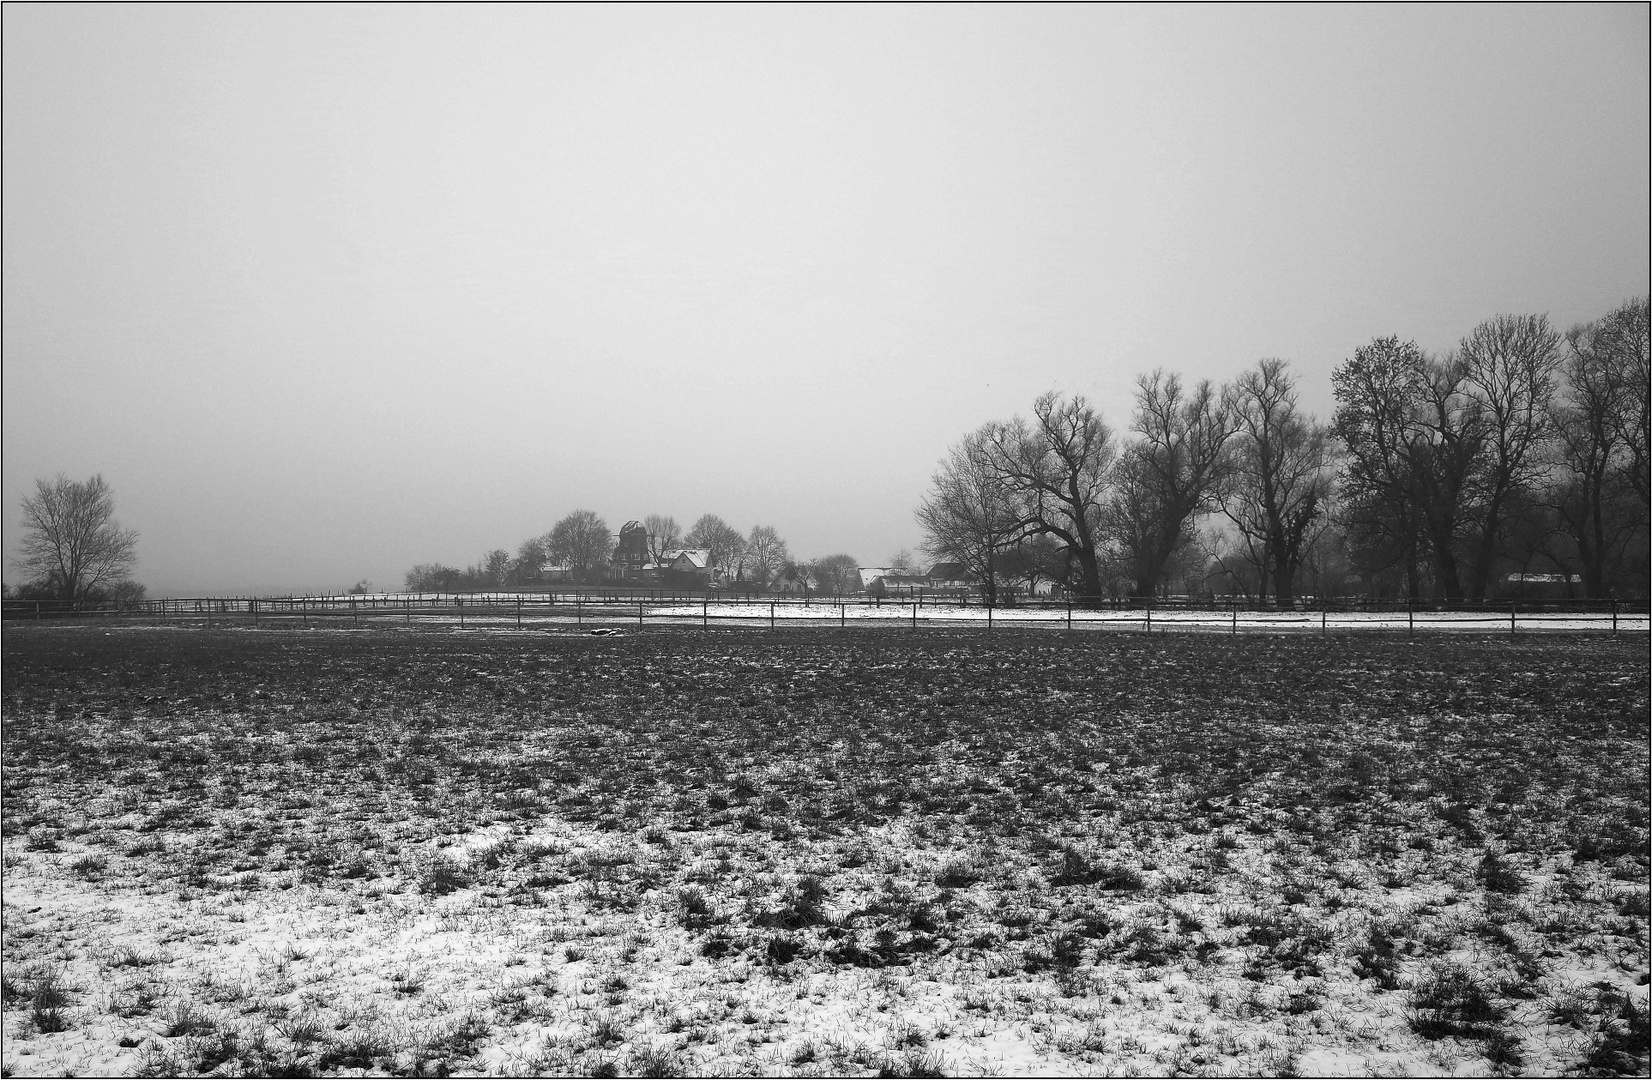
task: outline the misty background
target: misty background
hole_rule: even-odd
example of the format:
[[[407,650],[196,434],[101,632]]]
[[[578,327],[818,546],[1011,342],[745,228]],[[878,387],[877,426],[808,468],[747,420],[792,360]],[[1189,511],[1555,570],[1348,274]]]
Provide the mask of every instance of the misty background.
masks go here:
[[[1128,428],[1135,375],[1155,367],[1225,381],[1264,356],[1291,360],[1308,410],[1329,419],[1331,370],[1376,335],[1395,334],[1441,350],[1496,313],[1546,313],[1557,328],[1597,317],[1648,288],[1648,10],[1645,5],[1415,8],[1032,8],[40,7],[4,8],[4,542],[16,553],[19,502],[40,476],[104,474],[122,524],[140,532],[135,576],[153,595],[397,587],[413,563],[465,564],[544,532],[572,509],[594,509],[614,528],[650,513],[774,526],[801,560],[844,550],[873,565],[922,539],[912,513],[947,446],[986,420],[1009,417],[1049,388],[1089,395],[1117,431]]]

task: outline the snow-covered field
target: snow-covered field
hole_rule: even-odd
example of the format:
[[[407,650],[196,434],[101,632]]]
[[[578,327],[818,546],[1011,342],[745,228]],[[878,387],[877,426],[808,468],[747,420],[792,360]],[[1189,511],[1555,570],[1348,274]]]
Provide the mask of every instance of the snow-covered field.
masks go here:
[[[1005,635],[865,629],[852,633],[398,634],[9,630],[4,643],[4,1067],[13,1075],[584,1073],[660,1075],[1445,1075],[1646,1074],[1648,668],[1644,641],[1377,636]]]

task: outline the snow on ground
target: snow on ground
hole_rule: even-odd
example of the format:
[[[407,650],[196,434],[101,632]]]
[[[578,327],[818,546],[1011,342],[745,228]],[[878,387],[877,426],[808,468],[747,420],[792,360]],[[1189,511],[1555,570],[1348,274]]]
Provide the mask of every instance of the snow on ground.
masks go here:
[[[1643,1068],[1647,986],[1645,662],[1631,646],[1555,638],[1540,646],[1457,636],[1415,649],[1389,636],[1257,638],[895,633],[868,626],[864,635],[742,634],[691,652],[674,635],[552,636],[41,631],[8,639],[5,713],[4,1066],[11,1075],[239,1072],[813,1075],[1279,1075],[1487,1075]]]

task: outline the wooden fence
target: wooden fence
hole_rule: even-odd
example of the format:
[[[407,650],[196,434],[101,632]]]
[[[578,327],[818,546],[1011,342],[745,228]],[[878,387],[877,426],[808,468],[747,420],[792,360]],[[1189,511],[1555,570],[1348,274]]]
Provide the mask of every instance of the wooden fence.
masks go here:
[[[1364,597],[1306,598],[1285,610],[1258,598],[1214,597],[1173,599],[1027,600],[988,606],[978,598],[919,594],[911,597],[787,597],[607,590],[571,593],[417,593],[310,596],[161,598],[117,605],[23,600],[4,600],[3,617],[7,623],[84,623],[287,629],[383,629],[406,628],[590,630],[636,627],[891,627],[1011,628],[1148,632],[1201,631],[1253,632],[1460,631],[1514,634],[1541,631],[1647,632],[1648,606],[1609,601],[1511,600],[1433,602],[1375,601]]]

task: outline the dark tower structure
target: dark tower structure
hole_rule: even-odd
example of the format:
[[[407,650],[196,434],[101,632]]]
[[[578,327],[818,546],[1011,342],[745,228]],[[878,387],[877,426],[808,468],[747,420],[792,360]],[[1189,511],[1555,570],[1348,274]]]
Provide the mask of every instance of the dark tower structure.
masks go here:
[[[643,525],[634,520],[624,525],[619,533],[617,546],[612,561],[617,568],[640,569],[648,564],[648,534]]]

